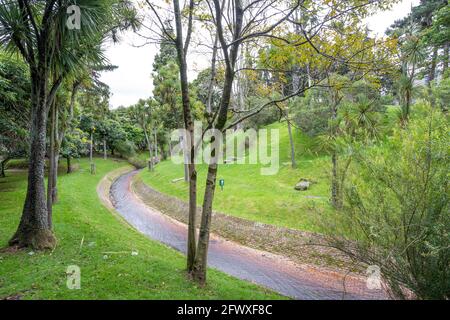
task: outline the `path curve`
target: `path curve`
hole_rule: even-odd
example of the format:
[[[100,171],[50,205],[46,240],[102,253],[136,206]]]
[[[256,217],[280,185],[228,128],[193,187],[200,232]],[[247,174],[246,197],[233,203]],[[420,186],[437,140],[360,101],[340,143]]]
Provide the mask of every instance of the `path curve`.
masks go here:
[[[284,257],[246,247],[211,234],[211,238],[208,256],[208,265],[235,277],[252,282],[271,289],[287,296],[297,299],[381,299],[386,298],[381,290],[368,290],[363,277],[347,276],[343,282],[344,275],[338,275],[307,265],[298,265]],[[111,200],[117,212],[135,228],[148,237],[161,242],[184,253],[186,252],[187,234],[187,226],[144,204],[132,191],[131,185],[132,179],[139,171],[136,170],[122,175],[112,184],[110,192]]]

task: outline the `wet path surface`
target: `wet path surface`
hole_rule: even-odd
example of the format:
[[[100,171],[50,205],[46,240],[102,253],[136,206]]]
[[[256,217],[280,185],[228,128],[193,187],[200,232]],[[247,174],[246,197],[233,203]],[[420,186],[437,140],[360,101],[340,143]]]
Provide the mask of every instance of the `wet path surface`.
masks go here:
[[[344,286],[343,275],[335,272],[324,271],[310,266],[303,266],[297,265],[283,257],[252,249],[224,239],[211,235],[208,258],[208,265],[233,276],[267,287],[284,295],[298,299],[379,299],[384,297],[381,291],[367,289],[363,278],[347,277]],[[139,231],[150,238],[161,242],[184,253],[186,252],[187,234],[187,226],[174,220],[154,209],[147,206],[138,199],[131,190],[131,181],[137,170],[123,175],[115,181],[110,190],[110,195],[115,208],[127,221]]]

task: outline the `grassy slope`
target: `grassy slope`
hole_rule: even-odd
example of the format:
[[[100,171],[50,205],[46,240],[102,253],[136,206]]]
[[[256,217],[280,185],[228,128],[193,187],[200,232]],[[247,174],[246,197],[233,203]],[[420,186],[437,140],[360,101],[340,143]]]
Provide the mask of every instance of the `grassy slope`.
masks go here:
[[[260,222],[304,230],[319,231],[313,222],[318,210],[332,210],[328,204],[329,190],[329,181],[327,169],[329,158],[311,155],[307,150],[312,140],[296,131],[295,136],[296,151],[298,168],[293,170],[290,166],[290,153],[288,133],[286,125],[274,124],[267,128],[280,128],[280,170],[276,176],[264,176],[260,174],[260,165],[221,165],[218,174],[218,179],[225,178],[225,185],[224,192],[217,188],[214,206],[214,210]],[[158,165],[153,173],[146,170],[142,171],[141,176],[145,183],[162,192],[187,200],[188,194],[188,185],[183,182],[171,183],[172,179],[183,177],[184,173],[183,166],[174,164],[170,161],[164,161]],[[206,174],[207,165],[198,165],[199,180],[198,204],[202,203]],[[295,191],[294,187],[300,178],[309,178],[318,182],[310,190],[302,192]],[[307,198],[312,196],[321,198]]]
[[[88,161],[80,160],[80,171],[60,177],[60,201],[54,208],[55,229],[58,240],[58,247],[52,252],[41,252],[30,255],[30,250],[13,253],[0,252],[0,298],[20,294],[26,299],[254,299],[277,298],[280,297],[261,288],[211,269],[206,289],[197,288],[191,281],[187,280],[184,271],[185,261],[182,254],[146,238],[115,218],[109,211],[100,204],[96,192],[96,185],[104,174],[125,164],[97,159],[97,176],[91,176],[88,172]],[[0,247],[4,247],[17,226],[25,193],[26,182],[24,173],[9,173],[7,179],[0,179]],[[70,265],[77,265],[81,267],[81,290],[68,290],[66,286],[66,268]],[[137,256],[130,255],[132,250],[139,251]],[[80,250],[81,239],[85,240]]]

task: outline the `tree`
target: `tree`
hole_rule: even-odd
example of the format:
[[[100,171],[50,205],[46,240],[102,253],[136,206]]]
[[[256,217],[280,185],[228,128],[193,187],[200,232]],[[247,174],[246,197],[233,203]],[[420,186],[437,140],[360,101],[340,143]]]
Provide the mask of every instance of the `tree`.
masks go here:
[[[132,114],[133,118],[139,125],[144,133],[147,146],[149,154],[148,166],[150,171],[154,171],[154,166],[155,160],[153,154],[154,151],[151,143],[152,137],[152,132],[154,129],[154,125],[152,122],[153,112],[152,108],[155,104],[150,99],[147,101],[140,99],[136,105],[132,107]],[[154,142],[156,145],[156,138]]]
[[[69,174],[73,172],[71,160],[74,158],[78,158],[88,153],[88,143],[89,139],[88,135],[79,129],[75,128],[65,134],[62,144],[61,149],[61,155],[66,159],[67,163],[67,173]]]
[[[80,118],[80,128],[85,132],[89,134],[89,152],[90,166],[90,170],[91,174],[95,174],[95,164],[93,160],[94,144],[94,134],[96,130],[97,122],[93,117],[92,115],[87,115],[83,114]]]
[[[72,1],[63,1],[47,0],[43,2],[31,2],[27,0],[18,0],[17,2],[7,1],[1,1],[0,12],[0,44],[9,50],[19,52],[28,65],[30,72],[31,92],[30,159],[27,193],[22,216],[18,229],[9,243],[21,247],[29,246],[38,249],[54,247],[55,239],[52,230],[52,220],[45,200],[44,169],[46,130],[49,110],[53,103],[58,90],[66,76],[96,56],[99,57],[99,46],[107,35],[111,33],[111,23],[117,23],[116,14],[118,10],[123,10],[123,2],[109,0],[99,1],[94,3],[90,1],[79,1],[78,6],[83,10],[82,21],[83,27],[75,32],[66,27],[68,5],[72,5]]]

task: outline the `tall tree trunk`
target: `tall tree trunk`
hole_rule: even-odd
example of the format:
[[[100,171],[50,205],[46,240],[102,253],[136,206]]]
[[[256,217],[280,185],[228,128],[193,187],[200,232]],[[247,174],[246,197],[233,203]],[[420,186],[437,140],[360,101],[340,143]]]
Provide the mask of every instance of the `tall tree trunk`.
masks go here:
[[[404,120],[407,121],[409,117],[410,112],[411,98],[411,90],[407,89],[406,92],[406,97],[404,113]]]
[[[53,102],[51,107],[50,128],[50,145],[49,152],[48,157],[49,155],[49,167],[47,181],[47,198],[48,220],[48,225],[50,229],[52,226],[52,219],[53,209],[52,211],[53,203],[53,187],[54,181],[55,159],[55,137],[56,115],[56,102]]]
[[[94,175],[96,172],[95,163],[93,161],[93,145],[94,143],[93,132],[91,132],[90,141],[90,173]]]
[[[332,169],[331,190],[331,196],[332,204],[334,208],[340,208],[340,195],[338,173],[338,157],[336,151],[333,151],[332,156]]]
[[[155,157],[157,160],[158,156],[158,147],[157,132],[155,129],[154,134],[154,145]]]
[[[341,207],[342,199],[340,189],[338,173],[338,157],[336,149],[334,149],[331,156],[332,164],[331,192],[331,201],[334,208],[338,209]],[[341,100],[337,91],[330,89],[330,93],[332,98],[331,117],[333,121],[331,129],[331,134],[335,142],[338,135],[338,130],[336,121],[338,114],[338,107]]]
[[[3,159],[0,163],[0,177],[5,178],[6,176],[5,171],[7,162],[11,159],[8,158]]]
[[[212,207],[214,196],[217,173],[217,164],[209,164],[208,169],[204,198],[202,209],[202,215],[197,250],[194,263],[194,267],[192,272],[193,278],[201,284],[205,284],[206,280],[207,256],[209,244],[210,231],[212,212]]]
[[[16,232],[9,242],[10,245],[16,245],[20,247],[32,247],[36,249],[43,249],[55,247],[55,238],[48,224],[48,214],[45,190],[45,174],[44,169],[46,148],[47,106],[47,99],[46,95],[47,87],[47,78],[45,70],[40,70],[36,73],[32,72],[32,99],[30,138],[30,155],[28,173],[28,183],[26,196],[21,219],[18,228]]]
[[[73,172],[71,161],[71,157],[69,155],[66,159],[67,163],[67,173],[69,174]]]
[[[214,193],[217,176],[217,165],[214,161],[209,163],[202,210],[202,215],[197,250],[192,274],[194,279],[201,284],[206,283],[206,274],[207,258],[212,210],[212,206],[214,198]],[[216,20],[215,24],[222,49],[226,58],[224,83],[215,129],[219,130],[223,130],[227,121],[233,83],[235,75],[235,69],[240,43],[239,41],[234,41],[232,45],[227,46],[223,33],[222,20],[222,15],[223,5],[221,6],[218,0],[214,0]],[[241,35],[244,11],[240,0],[234,0],[234,25],[233,40],[237,40]],[[211,160],[215,158],[215,150],[211,149]]]
[[[212,117],[212,98],[213,94],[214,82],[216,78],[216,67],[217,53],[218,49],[217,47],[218,41],[218,37],[216,33],[215,37],[212,55],[211,66],[211,71],[210,80],[208,88],[208,98],[206,108],[207,113],[209,118]]]
[[[58,176],[59,158],[60,158],[59,153],[59,147],[55,147],[54,164],[55,167],[54,168],[52,178],[53,182],[52,189],[52,203],[54,204],[58,202],[58,191],[57,184]]]
[[[107,158],[107,153],[106,142],[106,138],[104,138],[103,141],[103,148],[104,160],[108,159]]]
[[[54,134],[53,160],[53,169],[51,173],[52,184],[51,193],[52,204],[58,203],[58,191],[57,186],[58,172],[59,158],[60,148],[62,143],[63,133],[59,134],[59,104],[55,103],[55,108],[54,121],[53,119],[54,125],[54,130],[53,134]]]
[[[290,143],[290,144],[291,164],[292,168],[296,168],[297,166],[295,158],[295,148],[293,136],[292,132],[291,123],[289,117],[289,113],[287,109],[286,110],[286,118],[287,122],[289,139]]]
[[[175,43],[177,51],[177,55],[179,66],[182,98],[184,125],[190,136],[189,142],[190,158],[187,165],[189,180],[189,214],[188,231],[187,254],[187,269],[190,274],[193,271],[196,252],[196,221],[197,199],[197,174],[195,166],[195,157],[194,124],[191,112],[187,71],[186,57],[192,30],[192,25],[194,1],[190,0],[189,5],[189,16],[188,29],[185,44],[183,40],[182,21],[179,0],[173,0],[176,29],[176,36]]]
[[[149,153],[149,157],[148,166],[149,170],[151,171],[155,170],[153,168],[153,158],[151,142],[150,141],[146,127],[145,126],[143,127],[146,140]]]

